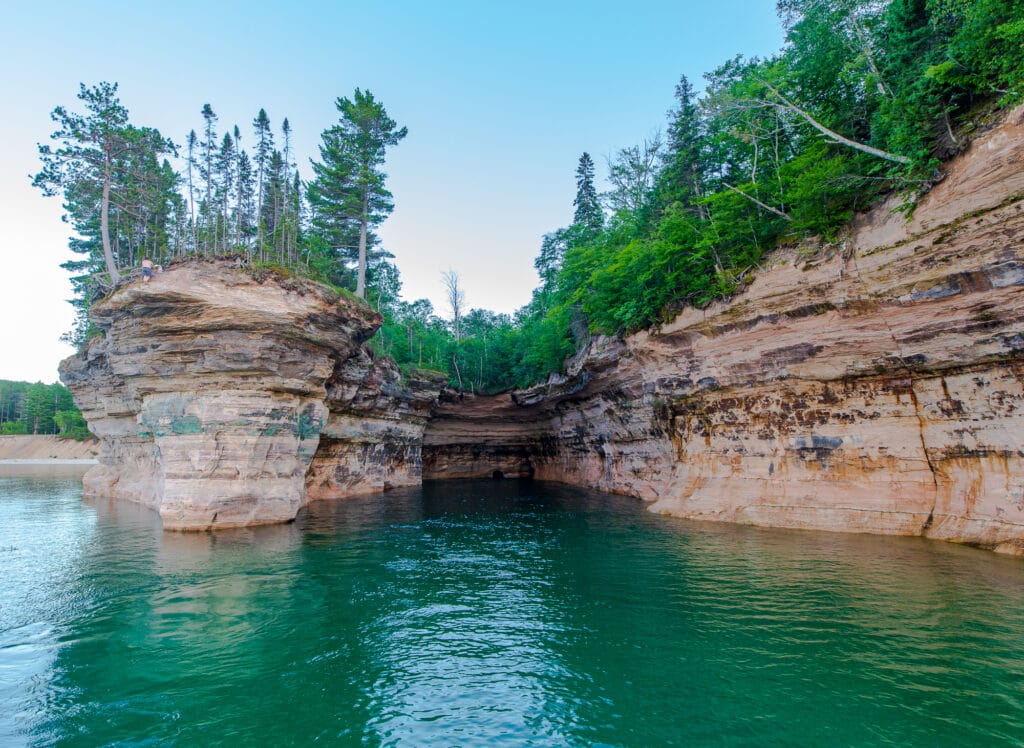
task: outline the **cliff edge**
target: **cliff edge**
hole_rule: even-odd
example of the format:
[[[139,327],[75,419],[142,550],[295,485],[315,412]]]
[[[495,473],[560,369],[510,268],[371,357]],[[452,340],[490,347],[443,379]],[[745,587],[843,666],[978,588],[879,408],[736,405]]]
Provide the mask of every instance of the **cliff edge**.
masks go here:
[[[909,221],[898,210],[898,196],[857,218],[842,244],[778,251],[741,294],[703,309],[687,309],[663,328],[617,340],[595,340],[568,378],[523,392],[439,406],[425,433],[424,477],[435,478],[527,475],[636,496],[650,503],[651,510],[684,517],[796,528],[919,535],[980,545],[1009,553],[1024,552],[1024,106],[1012,112],[947,167],[946,178],[922,199]]]
[[[1024,106],[1009,114],[947,167],[946,178],[922,199],[909,221],[898,210],[898,196],[857,218],[842,243],[776,251],[741,294],[703,309],[687,309],[662,328],[619,339],[595,339],[566,376],[530,390],[497,396],[438,399],[441,380],[408,381],[387,361],[375,360],[363,344],[381,323],[366,305],[312,282],[254,275],[227,262],[193,261],[172,267],[148,285],[130,282],[94,306],[91,317],[102,334],[61,366],[61,375],[102,444],[99,464],[85,476],[86,495],[129,499],[156,508],[168,529],[202,529],[291,520],[306,502],[419,484],[422,478],[536,477],[631,495],[647,501],[653,511],[691,518],[809,529],[923,535],[1024,555]]]
[[[83,352],[62,362],[60,372],[93,431],[101,439],[100,463],[84,476],[84,495],[136,501],[158,510],[166,529],[204,529],[289,521],[309,499],[370,492],[394,485],[419,485],[421,432],[440,384],[403,382],[394,366],[374,360],[361,345],[380,325],[380,316],[362,303],[312,282],[286,279],[268,273],[262,279],[225,261],[193,261],[172,267],[146,284],[134,280],[93,306],[90,319],[102,334],[90,341]]]

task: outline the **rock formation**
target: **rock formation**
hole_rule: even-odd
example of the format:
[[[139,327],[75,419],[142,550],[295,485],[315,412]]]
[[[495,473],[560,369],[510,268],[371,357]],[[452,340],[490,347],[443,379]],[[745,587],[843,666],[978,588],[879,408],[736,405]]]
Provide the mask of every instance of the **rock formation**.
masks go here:
[[[100,463],[84,477],[85,495],[129,499],[158,510],[167,529],[206,529],[291,520],[310,497],[343,496],[420,482],[420,445],[423,426],[439,385],[427,383],[404,386],[392,365],[373,361],[361,344],[380,326],[380,316],[364,305],[309,281],[291,281],[269,274],[261,280],[227,262],[189,262],[159,273],[148,286],[137,281],[123,286],[92,308],[91,319],[100,332],[80,355],[63,361],[60,373],[101,444]]]
[[[62,375],[102,444],[101,463],[85,477],[86,494],[135,500],[158,509],[167,528],[194,529],[290,520],[307,500],[365,493],[433,478],[536,477],[631,495],[649,502],[651,510],[685,517],[797,528],[923,535],[1024,554],[1024,113],[1020,108],[974,143],[906,220],[895,198],[856,219],[842,243],[777,251],[737,297],[702,309],[688,309],[662,328],[625,338],[595,340],[565,376],[528,391],[492,397],[448,396],[438,403],[439,381],[404,382],[391,364],[373,359],[362,344],[381,322],[367,306],[305,281],[257,278],[226,263],[196,262],[173,267],[146,286],[129,282],[92,309],[101,336],[62,365]]]
[[[1024,108],[1019,108],[949,166],[946,178],[921,200],[909,221],[897,210],[898,196],[857,219],[848,237],[838,245],[779,251],[738,296],[702,310],[689,309],[660,329],[617,340],[596,340],[566,378],[524,393],[441,404],[425,432],[424,476],[434,478],[528,475],[640,497],[655,511],[684,517],[797,528],[923,535],[1024,554]]]

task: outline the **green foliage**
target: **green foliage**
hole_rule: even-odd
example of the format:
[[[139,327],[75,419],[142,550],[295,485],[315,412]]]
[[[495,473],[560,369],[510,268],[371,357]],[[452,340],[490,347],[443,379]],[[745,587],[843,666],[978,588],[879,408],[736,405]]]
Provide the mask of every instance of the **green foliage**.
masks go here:
[[[52,135],[53,145],[38,146],[42,167],[32,181],[47,196],[62,196],[67,220],[77,235],[70,240],[70,249],[82,258],[70,261],[61,266],[74,273],[72,281],[79,318],[72,338],[80,343],[87,332],[86,310],[92,299],[118,278],[119,268],[135,266],[146,254],[160,256],[167,247],[169,231],[182,204],[175,190],[177,177],[163,156],[176,153],[175,145],[153,128],[133,126],[117,95],[117,84],[101,83],[92,87],[81,85],[78,98],[85,110],[78,114],[58,105],[50,115],[57,127]]]
[[[1020,34],[1023,0],[893,0],[887,4],[864,0],[784,0],[779,4],[789,32],[786,50],[766,60],[734,58],[707,75],[707,90],[699,101],[685,76],[679,82],[664,144],[655,138],[619,152],[609,165],[612,190],[605,198],[614,215],[597,230],[581,230],[580,205],[586,203],[590,171],[583,159],[578,169],[575,223],[545,235],[535,264],[542,283],[502,339],[523,347],[503,359],[504,370],[492,380],[482,377],[483,388],[538,382],[586,344],[590,333],[621,334],[658,324],[686,304],[700,306],[735,293],[765,254],[781,242],[813,237],[832,241],[844,224],[886,190],[911,191],[933,175],[939,160],[963,147],[955,123],[980,100],[997,96],[1009,101],[1020,96],[1024,37]],[[455,357],[461,371],[467,368],[475,342],[470,335]]]
[[[501,360],[501,370],[473,381],[476,389],[533,383],[562,368],[566,359],[587,344],[590,334],[628,332],[658,324],[686,304],[699,306],[736,293],[764,255],[780,243],[814,237],[832,241],[853,215],[888,190],[912,192],[934,176],[939,161],[964,147],[956,125],[980,101],[999,97],[1004,104],[1024,96],[1024,0],[781,0],[778,5],[788,31],[787,46],[779,55],[764,60],[735,57],[708,74],[705,93],[700,100],[685,76],[677,85],[664,143],[656,137],[620,151],[609,163],[611,190],[605,197],[611,221],[584,220],[580,207],[589,205],[591,169],[585,153],[577,172],[574,224],[545,234],[535,266],[542,282],[511,328],[488,331],[492,360]],[[440,364],[464,373],[474,361],[483,362],[475,332],[463,339],[454,353],[438,344]]]
[[[202,135],[189,134],[185,175],[175,174],[158,156],[172,146],[154,130],[131,126],[109,83],[81,91],[89,115],[54,110],[62,151],[41,147],[44,167],[35,181],[48,194],[63,194],[74,230],[71,247],[81,258],[64,265],[75,274],[76,302],[82,310],[106,289],[100,219],[104,138],[119,145],[111,186],[121,202],[146,206],[144,223],[118,213],[115,265],[133,264],[143,251],[158,259],[171,256],[239,253],[253,263],[271,263],[362,295],[385,319],[372,344],[378,355],[392,357],[410,376],[416,369],[442,371],[462,391],[488,392],[540,382],[586,346],[594,333],[617,334],[657,325],[686,305],[701,306],[736,293],[766,254],[781,243],[835,238],[853,214],[887,192],[900,191],[910,206],[917,191],[935,178],[941,161],[965,148],[969,119],[983,109],[1024,100],[1024,0],[778,0],[788,39],[779,54],[765,59],[734,57],[707,74],[702,95],[682,76],[664,134],[620,150],[609,162],[610,192],[597,196],[593,160],[584,152],[577,167],[573,223],[545,234],[535,265],[541,281],[530,302],[512,318],[476,309],[461,318],[457,332],[424,301],[401,301],[401,281],[374,231],[394,207],[382,170],[386,149],[406,136],[368,91],[338,99],[339,123],[324,132],[313,180],[304,190],[291,161],[287,119],[282,127],[283,149],[276,150],[267,113],[261,109],[254,122],[257,143],[251,160],[239,146],[239,133],[216,136],[216,116],[207,104]],[[53,412],[34,419],[32,427],[66,428]],[[72,337],[83,341],[91,332],[83,316]]]
[[[604,218],[594,181],[595,173],[593,161],[588,152],[584,152],[580,158],[576,173],[577,193],[573,203],[575,209],[573,224],[588,236],[592,236],[599,232],[603,226]]]
[[[61,384],[32,383],[0,380],[0,434],[53,434],[81,440],[92,438],[83,416],[74,405],[70,391]]]
[[[934,25],[945,32],[946,41],[941,56],[924,73],[948,89],[1001,96],[1006,104],[1019,102],[1024,96],[1024,0],[928,0],[927,9]]]
[[[323,132],[320,150],[321,163],[313,162],[315,178],[309,186],[307,196],[313,211],[312,226],[344,260],[357,266],[356,294],[363,297],[368,273],[369,254],[379,240],[371,233],[393,210],[392,194],[385,187],[386,176],[382,169],[387,147],[396,145],[407,136],[407,127],[398,128],[397,123],[389,117],[382,103],[376,101],[372,93],[357,88],[352,99],[341,97],[335,102],[341,117],[336,125]]]

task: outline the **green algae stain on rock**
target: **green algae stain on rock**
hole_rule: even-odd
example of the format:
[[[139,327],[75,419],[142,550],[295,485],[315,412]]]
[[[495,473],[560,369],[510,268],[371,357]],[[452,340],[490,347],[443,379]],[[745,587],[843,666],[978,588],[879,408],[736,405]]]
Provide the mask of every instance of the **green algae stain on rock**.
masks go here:
[[[183,416],[174,416],[171,420],[171,432],[177,435],[194,435],[203,433],[202,423],[195,415],[185,415]]]
[[[312,406],[307,406],[299,416],[297,427],[297,435],[300,440],[305,440],[319,435],[323,427],[323,418],[314,417],[314,410]]]

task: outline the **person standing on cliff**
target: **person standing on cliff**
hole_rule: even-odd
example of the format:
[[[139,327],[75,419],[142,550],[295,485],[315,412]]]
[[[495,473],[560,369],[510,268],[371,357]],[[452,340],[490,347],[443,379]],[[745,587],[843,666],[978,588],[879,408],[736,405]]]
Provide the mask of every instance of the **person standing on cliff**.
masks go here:
[[[148,257],[143,259],[141,263],[143,283],[148,284],[151,280],[153,274],[154,262]]]

